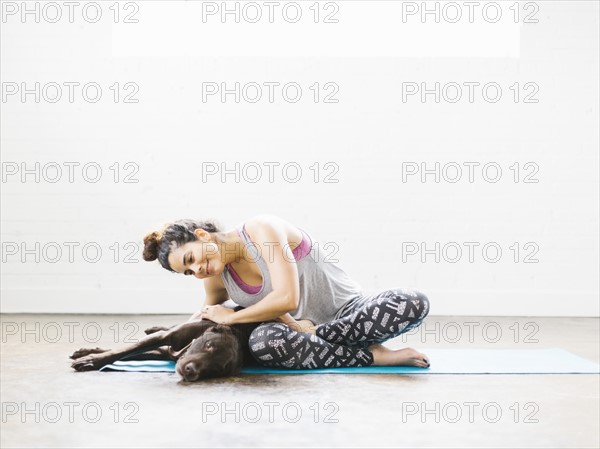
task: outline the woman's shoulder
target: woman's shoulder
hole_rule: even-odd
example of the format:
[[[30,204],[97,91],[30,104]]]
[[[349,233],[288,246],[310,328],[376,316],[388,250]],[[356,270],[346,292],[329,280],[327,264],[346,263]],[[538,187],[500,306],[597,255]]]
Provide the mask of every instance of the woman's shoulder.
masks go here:
[[[259,214],[251,217],[244,221],[243,225],[251,240],[254,240],[253,236],[257,235],[263,227],[269,227],[275,231],[282,232],[287,236],[288,243],[293,247],[299,245],[302,240],[302,233],[300,229],[288,221],[278,216],[271,214]]]

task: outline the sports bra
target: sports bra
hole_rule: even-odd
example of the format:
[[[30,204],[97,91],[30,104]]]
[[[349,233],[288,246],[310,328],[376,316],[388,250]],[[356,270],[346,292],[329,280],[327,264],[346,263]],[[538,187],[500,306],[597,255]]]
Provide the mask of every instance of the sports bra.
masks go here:
[[[305,257],[310,252],[312,245],[312,241],[306,232],[300,228],[298,228],[302,233],[302,241],[297,247],[292,250],[295,260],[298,261]],[[249,294],[256,294],[262,289],[263,285],[253,286],[245,283],[231,265],[227,263],[227,268],[236,284],[245,292]],[[237,232],[242,238],[245,236],[249,242],[250,239],[245,227],[245,223],[236,227]]]

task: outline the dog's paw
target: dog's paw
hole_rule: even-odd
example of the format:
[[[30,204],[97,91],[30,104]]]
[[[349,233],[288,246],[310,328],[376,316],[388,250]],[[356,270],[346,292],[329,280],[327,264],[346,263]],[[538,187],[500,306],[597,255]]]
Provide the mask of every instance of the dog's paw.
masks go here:
[[[155,333],[161,331],[165,331],[169,330],[169,327],[159,326],[154,326],[144,330],[144,331],[147,335]]]
[[[91,354],[84,357],[79,358],[72,363],[71,362],[71,367],[76,371],[91,371],[98,370],[104,366],[114,361],[110,354],[101,353],[103,354]]]
[[[91,371],[99,369],[110,362],[103,357],[99,357],[96,353],[92,355],[88,355],[84,357],[79,358],[72,362],[71,366],[74,370],[79,371]]]
[[[91,354],[97,354],[105,352],[109,351],[108,350],[97,347],[95,348],[81,348],[69,356],[70,358],[75,360]]]

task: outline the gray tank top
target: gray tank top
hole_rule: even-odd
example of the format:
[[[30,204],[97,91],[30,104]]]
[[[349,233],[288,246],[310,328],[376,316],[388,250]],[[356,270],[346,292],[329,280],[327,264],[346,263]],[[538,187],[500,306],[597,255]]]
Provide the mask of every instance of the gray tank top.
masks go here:
[[[296,261],[299,278],[299,287],[300,295],[298,308],[290,313],[296,320],[307,319],[316,324],[328,322],[338,318],[344,311],[345,307],[362,295],[362,287],[337,265],[330,260],[326,251],[311,236],[301,229],[303,235],[303,240],[300,246],[293,250]],[[256,262],[261,271],[263,282],[261,286],[249,286],[243,283],[231,266],[226,265],[221,277],[230,298],[237,304],[243,307],[248,307],[258,302],[272,291],[271,277],[264,259],[256,245],[252,242],[242,223],[235,227],[243,240],[249,257]]]

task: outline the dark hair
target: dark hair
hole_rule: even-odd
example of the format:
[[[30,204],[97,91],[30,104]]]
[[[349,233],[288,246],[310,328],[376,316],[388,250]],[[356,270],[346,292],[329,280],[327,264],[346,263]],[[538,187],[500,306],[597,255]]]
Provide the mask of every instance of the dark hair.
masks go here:
[[[169,263],[168,258],[170,251],[189,242],[197,240],[197,236],[193,233],[197,229],[203,229],[208,232],[212,233],[221,231],[221,227],[212,220],[208,220],[204,221],[188,219],[182,219],[166,225],[161,230],[148,233],[143,239],[144,245],[143,256],[144,260],[149,261],[158,260],[162,267],[170,271],[174,272]]]

